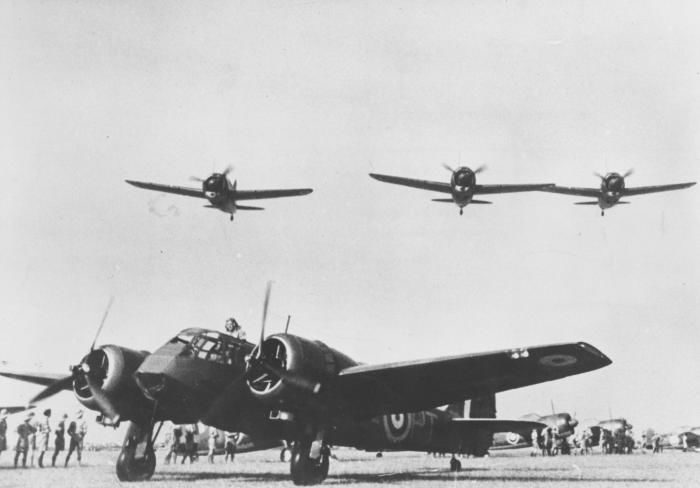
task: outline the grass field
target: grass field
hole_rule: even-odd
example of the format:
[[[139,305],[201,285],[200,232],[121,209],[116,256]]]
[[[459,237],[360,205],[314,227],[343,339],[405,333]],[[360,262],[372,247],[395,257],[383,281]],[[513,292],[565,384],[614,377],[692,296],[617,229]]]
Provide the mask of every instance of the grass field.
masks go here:
[[[626,456],[562,456],[554,458],[531,458],[524,452],[499,453],[491,458],[479,459],[462,459],[463,471],[452,474],[447,467],[449,458],[438,458],[418,453],[387,453],[379,460],[372,454],[346,449],[334,450],[339,459],[331,461],[330,474],[324,485],[358,485],[369,487],[382,485],[443,487],[470,484],[488,487],[510,487],[531,486],[620,487],[641,484],[646,487],[677,487],[700,486],[700,453],[667,452],[659,455],[641,454]],[[220,456],[215,464],[208,464],[204,458],[193,464],[164,465],[160,454],[156,473],[150,482],[123,484],[130,487],[230,487],[234,486],[265,487],[271,486],[290,487],[288,464],[278,461],[278,450],[239,455],[235,462],[225,465]],[[0,460],[0,487],[28,486],[33,487],[98,487],[121,486],[113,472],[117,451],[86,452],[84,467],[16,469],[11,467],[10,452],[5,452]]]

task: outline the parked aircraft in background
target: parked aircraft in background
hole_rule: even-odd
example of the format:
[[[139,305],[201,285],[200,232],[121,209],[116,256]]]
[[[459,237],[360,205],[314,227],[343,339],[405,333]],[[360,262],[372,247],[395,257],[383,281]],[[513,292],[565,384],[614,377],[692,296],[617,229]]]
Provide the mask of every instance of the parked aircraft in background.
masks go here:
[[[432,201],[454,203],[459,207],[461,216],[465,206],[469,204],[489,204],[493,202],[474,199],[474,195],[486,195],[541,190],[554,185],[550,184],[506,184],[484,185],[476,183],[476,175],[484,170],[484,165],[473,170],[465,166],[453,169],[445,165],[445,168],[452,172],[450,183],[413,179],[402,177],[370,173],[371,177],[379,181],[427,190],[451,194],[450,198],[437,198]]]
[[[533,413],[524,416],[520,419],[539,422],[549,427],[556,428],[557,432],[560,437],[571,437],[575,432],[575,428],[579,422],[568,413],[563,412],[542,416]],[[491,449],[497,450],[530,447],[532,444],[530,432],[524,435],[512,432],[499,432],[494,435],[493,442]]]
[[[201,188],[191,188],[128,180],[124,180],[128,183],[139,188],[193,197],[208,199],[209,204],[204,207],[217,209],[229,214],[232,221],[235,213],[238,210],[262,210],[264,208],[237,204],[239,201],[297,196],[309,194],[314,190],[308,188],[296,189],[252,190],[238,190],[236,181],[231,182],[227,177],[233,167],[229,166],[221,173],[214,173],[205,179],[192,178],[201,183]]]
[[[695,182],[637,187],[626,187],[625,183],[625,179],[632,174],[632,169],[622,175],[614,172],[609,173],[604,176],[596,173],[600,179],[601,183],[599,188],[565,187],[556,185],[544,188],[540,191],[563,194],[595,198],[595,201],[576,202],[577,205],[598,205],[601,210],[601,216],[604,215],[605,210],[619,204],[627,204],[631,202],[619,200],[622,198],[644,194],[676,190],[684,189],[695,185]]]
[[[270,289],[268,285],[264,303],[260,339],[256,345],[216,330],[193,328],[183,330],[153,353],[115,345],[93,346],[66,377],[2,371],[1,375],[46,386],[33,402],[71,388],[82,405],[99,412],[103,425],[114,425],[127,420],[130,424],[115,468],[120,481],[149,480],[155,469],[154,442],[163,420],[185,425],[200,422],[218,429],[245,433],[258,442],[292,442],[291,477],[295,484],[306,485],[323,482],[328,472],[331,446],[349,446],[367,450],[411,450],[427,452],[460,452],[473,445],[487,450],[494,432],[526,432],[543,426],[540,422],[495,419],[495,393],[600,369],[612,361],[590,344],[576,342],[376,365],[360,364],[341,352],[321,342],[286,333],[264,336]],[[475,399],[470,419],[435,407]]]

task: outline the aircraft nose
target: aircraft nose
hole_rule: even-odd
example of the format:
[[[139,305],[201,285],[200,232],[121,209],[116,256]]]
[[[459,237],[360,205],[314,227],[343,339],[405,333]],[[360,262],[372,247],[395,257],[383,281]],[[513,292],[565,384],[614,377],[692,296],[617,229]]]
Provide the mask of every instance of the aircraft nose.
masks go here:
[[[572,427],[570,428],[575,428],[578,424],[579,422],[574,418],[572,418],[569,423],[569,425]]]
[[[137,372],[134,376],[139,387],[143,392],[145,396],[154,401],[158,399],[163,393],[166,388],[167,379],[165,375],[161,373],[155,373]]]

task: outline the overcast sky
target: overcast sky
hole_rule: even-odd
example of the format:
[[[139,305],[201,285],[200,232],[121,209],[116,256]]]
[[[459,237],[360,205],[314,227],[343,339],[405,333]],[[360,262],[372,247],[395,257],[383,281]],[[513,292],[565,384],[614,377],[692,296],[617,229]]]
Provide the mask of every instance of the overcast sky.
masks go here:
[[[550,410],[550,402],[582,419],[624,415],[635,425],[662,428],[699,423],[697,378],[700,193],[698,189],[639,197],[601,217],[598,207],[573,206],[576,197],[538,193],[492,196],[493,206],[468,206],[461,218],[453,205],[429,201],[439,194],[379,183],[366,175],[375,172],[442,181],[451,176],[441,165],[488,165],[479,183],[548,183],[597,187],[595,172],[636,170],[627,186],[700,180],[700,16],[696,2],[591,1],[431,2],[42,2],[10,1],[0,4],[0,161],[4,186],[0,195],[0,305],[1,359],[17,367],[64,373],[86,353],[110,294],[116,299],[100,342],[153,350],[185,326],[222,328],[226,316],[235,315],[253,337],[258,334],[265,281],[274,280],[269,331],[281,330],[289,313],[292,333],[319,339],[361,361],[374,363],[569,341],[587,340],[612,358],[613,365],[593,373],[498,395],[498,412],[503,418]],[[310,196],[261,202],[267,211],[239,213],[232,224],[224,213],[202,208],[204,201],[135,189],[124,178],[187,185],[189,175],[204,177],[231,164],[240,189],[313,187]],[[37,387],[1,380],[0,403],[17,403],[37,392]],[[74,410],[77,403],[65,392],[53,402]]]

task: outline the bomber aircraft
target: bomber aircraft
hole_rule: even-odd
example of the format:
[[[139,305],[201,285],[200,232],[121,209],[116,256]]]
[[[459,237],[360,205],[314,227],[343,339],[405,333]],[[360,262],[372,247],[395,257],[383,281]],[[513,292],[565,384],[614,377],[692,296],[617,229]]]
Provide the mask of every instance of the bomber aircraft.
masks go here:
[[[484,170],[486,166],[481,166],[473,170],[465,166],[461,166],[456,169],[443,165],[452,175],[449,183],[413,179],[402,177],[370,173],[371,177],[379,181],[427,190],[451,194],[450,198],[437,198],[432,201],[454,203],[459,207],[460,215],[464,214],[462,209],[469,204],[491,204],[492,202],[472,198],[476,195],[484,195],[541,190],[554,185],[555,184],[508,184],[482,185],[476,183],[476,175]]]
[[[601,216],[605,214],[605,210],[619,204],[628,204],[629,202],[620,200],[621,198],[650,193],[684,189],[692,186],[696,184],[695,182],[637,187],[626,187],[625,183],[625,179],[633,173],[631,169],[622,175],[615,172],[608,173],[604,176],[595,172],[595,175],[601,179],[600,188],[565,187],[557,185],[541,189],[542,191],[563,194],[595,198],[597,200],[591,201],[576,202],[575,205],[598,205],[601,210]]]
[[[238,201],[297,196],[309,194],[314,190],[308,188],[296,189],[250,190],[237,190],[237,180],[232,182],[227,178],[233,167],[229,166],[221,173],[214,173],[204,180],[194,177],[192,179],[201,183],[201,189],[128,180],[124,180],[128,183],[139,188],[188,196],[208,199],[209,203],[205,208],[214,208],[230,214],[230,220],[233,221],[235,212],[239,210],[265,210],[261,207],[239,205]]]
[[[521,417],[522,420],[529,420],[541,423],[553,428],[556,427],[558,437],[571,437],[575,432],[575,428],[579,422],[568,413],[563,412],[542,416],[533,413]],[[498,450],[528,447],[532,445],[530,433],[524,436],[522,434],[514,432],[501,432],[494,434],[493,443],[491,449]]]
[[[470,443],[481,442],[481,449],[489,449],[492,432],[508,431],[525,432],[544,426],[539,422],[462,417],[459,413],[441,412],[435,407],[471,399],[481,407],[472,407],[472,416],[495,417],[495,393],[584,373],[607,366],[612,361],[592,345],[582,342],[517,348],[498,351],[383,364],[361,364],[322,342],[287,333],[264,336],[270,289],[268,284],[263,309],[260,339],[256,345],[216,330],[194,328],[184,329],[153,353],[114,345],[95,347],[97,335],[89,350],[67,377],[0,371],[5,376],[46,386],[31,402],[36,402],[64,390],[72,389],[80,404],[99,412],[98,421],[109,426],[128,420],[130,424],[115,467],[119,481],[149,480],[155,469],[154,441],[164,421],[182,424],[199,422],[226,431],[242,432],[259,442],[284,440],[292,442],[291,479],[297,486],[321,483],[327,476],[331,446],[349,446],[372,451],[405,450],[455,453],[463,451]]]

